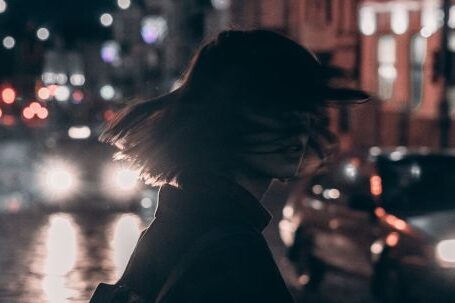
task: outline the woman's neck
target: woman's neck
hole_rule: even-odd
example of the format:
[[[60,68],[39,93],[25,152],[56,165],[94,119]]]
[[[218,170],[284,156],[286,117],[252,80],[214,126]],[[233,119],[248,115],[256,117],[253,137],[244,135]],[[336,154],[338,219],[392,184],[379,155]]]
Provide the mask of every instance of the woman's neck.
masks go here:
[[[245,189],[253,195],[257,200],[261,200],[263,196],[272,182],[272,178],[265,178],[267,177],[259,178],[252,178],[247,176],[241,175],[237,175],[233,177],[234,181]]]

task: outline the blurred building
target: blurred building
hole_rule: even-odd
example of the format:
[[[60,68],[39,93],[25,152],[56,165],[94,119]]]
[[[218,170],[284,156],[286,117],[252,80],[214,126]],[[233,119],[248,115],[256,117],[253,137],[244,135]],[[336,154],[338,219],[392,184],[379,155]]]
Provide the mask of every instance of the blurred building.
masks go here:
[[[374,145],[401,145],[438,147],[441,131],[439,119],[444,80],[438,73],[436,66],[441,44],[441,30],[443,19],[442,1],[432,0],[293,0],[263,0],[247,1],[233,0],[231,10],[231,23],[234,27],[245,28],[267,28],[281,32],[310,48],[318,54],[322,61],[342,68],[348,71],[343,83],[361,87],[375,96],[375,100],[366,105],[356,106],[350,109],[343,108],[333,111],[333,126],[341,135],[344,147],[358,147]],[[454,90],[449,88],[449,115],[453,113]],[[449,27],[455,27],[455,9],[450,9]],[[454,34],[449,31],[449,49],[454,49],[455,41]]]
[[[37,28],[30,26],[28,39],[22,37],[12,50],[3,50],[2,63],[16,62],[2,72],[2,87],[12,83],[23,106],[36,99],[45,102],[38,94],[41,85],[68,85],[69,91],[59,88],[60,105],[64,108],[66,102],[74,105],[69,112],[76,113],[74,109],[85,102],[103,102],[115,106],[135,98],[148,98],[168,91],[178,79],[201,41],[209,39],[226,28],[241,29],[265,28],[283,33],[315,51],[323,62],[346,70],[345,77],[336,80],[344,85],[361,87],[375,96],[375,100],[364,105],[334,109],[332,113],[333,128],[340,134],[343,148],[382,145],[439,146],[441,130],[441,100],[447,90],[449,116],[454,111],[455,90],[450,88],[454,79],[449,79],[446,91],[437,60],[441,47],[441,29],[443,22],[442,0],[188,0],[145,0],[141,1],[117,0],[110,12],[111,26],[100,27],[97,38],[68,43],[59,40],[57,32],[51,30],[50,40],[39,42],[34,36]],[[451,9],[448,24],[450,28],[448,43],[449,50],[455,50],[455,9]],[[3,116],[0,121],[4,124],[8,105],[2,104]],[[45,96],[52,92],[43,90]]]

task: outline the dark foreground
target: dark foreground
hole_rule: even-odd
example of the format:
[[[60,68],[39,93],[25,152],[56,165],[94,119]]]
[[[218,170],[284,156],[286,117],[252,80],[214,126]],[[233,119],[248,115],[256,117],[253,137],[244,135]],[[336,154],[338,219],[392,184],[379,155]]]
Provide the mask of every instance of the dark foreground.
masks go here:
[[[45,215],[0,215],[0,303],[46,303],[87,302],[98,283],[102,281],[109,283],[116,281],[123,270],[140,232],[147,224],[148,218],[129,213],[56,213]],[[316,293],[308,291],[294,291],[299,302],[346,302],[355,303],[372,302],[368,295],[368,284],[366,279],[350,276],[340,273],[330,273],[320,292]],[[277,187],[268,194],[265,202],[274,214],[274,221],[265,232],[277,261],[288,280],[292,283],[292,271],[284,256],[284,249],[277,235],[275,222],[278,218],[281,206],[273,201],[282,200],[284,193],[283,188]]]

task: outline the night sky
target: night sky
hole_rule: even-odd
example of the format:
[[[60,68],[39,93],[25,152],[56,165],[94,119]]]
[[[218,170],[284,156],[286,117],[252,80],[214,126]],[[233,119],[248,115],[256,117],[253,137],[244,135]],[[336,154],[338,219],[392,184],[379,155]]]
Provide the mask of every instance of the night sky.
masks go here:
[[[47,26],[50,30],[51,34],[59,34],[65,41],[70,42],[80,39],[96,39],[101,37],[109,30],[102,27],[99,21],[99,17],[102,13],[115,11],[117,8],[115,0],[73,0],[69,1],[61,0],[5,0],[8,5],[7,11],[0,15],[0,34],[2,37],[6,35],[11,35],[17,39],[25,38],[31,33],[35,33],[36,29],[42,26]]]

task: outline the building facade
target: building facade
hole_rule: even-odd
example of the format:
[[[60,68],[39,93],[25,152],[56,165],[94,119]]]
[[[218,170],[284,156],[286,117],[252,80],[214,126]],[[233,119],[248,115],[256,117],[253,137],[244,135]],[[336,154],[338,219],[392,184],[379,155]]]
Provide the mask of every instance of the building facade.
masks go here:
[[[441,133],[440,104],[444,94],[444,79],[434,70],[441,47],[441,30],[444,16],[441,1],[433,0],[294,0],[260,0],[244,2],[239,0],[234,2],[231,10],[233,26],[239,25],[244,28],[266,28],[276,30],[285,34],[313,50],[326,62],[349,71],[345,84],[361,87],[373,95],[375,99],[367,104],[332,111],[333,128],[341,135],[343,148],[364,147],[373,145],[388,146],[400,145],[438,147]],[[451,9],[448,25],[455,28],[455,10]],[[454,108],[451,104],[453,90],[449,88],[448,93],[450,117]],[[449,49],[455,45],[453,34],[449,32]],[[453,137],[455,130],[449,132],[449,146],[455,144]],[[454,123],[449,123],[452,129]]]

